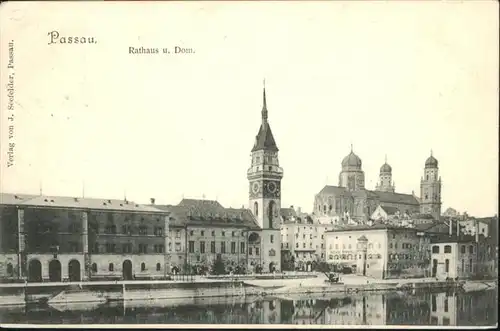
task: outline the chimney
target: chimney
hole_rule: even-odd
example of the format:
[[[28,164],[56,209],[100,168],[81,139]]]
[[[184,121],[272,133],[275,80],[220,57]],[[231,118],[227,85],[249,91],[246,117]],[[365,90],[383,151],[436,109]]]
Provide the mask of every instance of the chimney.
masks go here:
[[[154,205],[155,203],[155,198],[150,198],[151,204]]]
[[[291,204],[290,209],[294,209],[294,206],[292,205]]]

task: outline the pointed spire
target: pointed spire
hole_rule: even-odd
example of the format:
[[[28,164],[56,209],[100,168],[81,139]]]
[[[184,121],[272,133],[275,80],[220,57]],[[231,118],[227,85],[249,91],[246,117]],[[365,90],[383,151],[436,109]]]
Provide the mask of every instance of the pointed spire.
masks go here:
[[[353,146],[352,141],[350,145],[351,151],[352,154],[353,152]]]
[[[265,78],[263,81],[263,102],[262,115],[262,119],[263,123],[266,122],[267,122],[268,115],[267,106],[266,95],[265,82]]]
[[[385,154],[385,162],[387,165],[387,154]]]
[[[126,189],[124,189],[124,201],[127,201]]]
[[[42,192],[42,182],[40,179],[39,184],[39,194],[41,197],[43,193]]]
[[[433,150],[431,148],[430,153],[430,155],[433,156]]]

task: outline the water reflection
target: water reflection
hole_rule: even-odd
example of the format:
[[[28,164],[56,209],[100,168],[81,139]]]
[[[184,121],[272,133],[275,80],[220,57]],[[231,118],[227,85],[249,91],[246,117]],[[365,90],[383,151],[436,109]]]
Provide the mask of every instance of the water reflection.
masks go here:
[[[495,325],[497,321],[497,308],[498,296],[496,291],[465,293],[404,294],[400,293],[360,295],[330,298],[322,296],[297,299],[289,298],[269,298],[262,300],[251,298],[219,298],[183,300],[132,302],[101,305],[97,308],[90,305],[87,309],[81,306],[69,307],[27,307],[19,309],[0,309],[0,323],[61,324],[287,324],[306,325],[311,324],[334,325],[424,325],[455,326],[478,326]]]

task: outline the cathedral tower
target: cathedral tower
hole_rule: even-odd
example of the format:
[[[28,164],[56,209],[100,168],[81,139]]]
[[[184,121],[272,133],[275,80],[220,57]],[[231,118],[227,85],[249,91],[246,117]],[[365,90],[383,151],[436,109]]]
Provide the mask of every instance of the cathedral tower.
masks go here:
[[[385,163],[381,166],[379,176],[379,182],[376,186],[376,190],[378,191],[391,192],[395,192],[395,186],[393,181],[392,180],[392,168],[387,162],[387,156],[385,159]]]
[[[350,191],[354,191],[363,190],[365,187],[365,178],[364,173],[362,170],[362,162],[360,158],[355,154],[354,155],[352,144],[350,154],[345,157],[342,162],[342,170],[339,176],[339,186],[347,188]]]
[[[268,120],[268,114],[266,98],[266,91],[264,85],[263,94],[262,122],[251,151],[251,165],[247,172],[247,178],[249,182],[249,207],[260,225],[261,259],[262,266],[264,271],[272,272],[275,269],[280,270],[281,258],[281,234],[280,230],[281,222],[280,212],[281,204],[281,180],[283,177],[283,169],[279,166],[278,151]]]
[[[431,156],[425,161],[424,175],[421,179],[420,212],[424,214],[431,214],[435,219],[439,219],[441,212],[441,179],[438,172],[438,162],[436,158],[434,158],[431,150]]]

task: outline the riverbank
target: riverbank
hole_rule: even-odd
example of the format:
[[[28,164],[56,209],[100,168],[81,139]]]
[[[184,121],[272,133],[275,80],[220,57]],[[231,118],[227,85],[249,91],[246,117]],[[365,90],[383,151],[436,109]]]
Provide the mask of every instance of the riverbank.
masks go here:
[[[279,275],[269,279],[247,278],[241,279],[207,278],[199,277],[189,281],[104,281],[98,282],[23,284],[0,284],[0,306],[21,306],[32,303],[45,303],[58,306],[72,304],[83,305],[87,304],[92,306],[112,302],[150,302],[160,300],[177,300],[198,298],[268,296],[277,296],[281,297],[292,294],[302,296],[316,294],[322,295],[345,294],[374,291],[427,291],[450,290],[478,291],[496,288],[498,283],[494,281],[438,281],[434,279],[397,279],[383,280],[353,275],[343,275],[340,283],[328,283],[324,275],[317,274],[312,277],[283,277]]]

